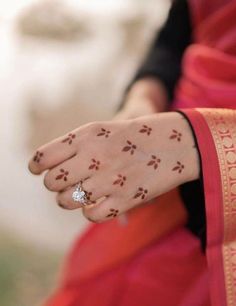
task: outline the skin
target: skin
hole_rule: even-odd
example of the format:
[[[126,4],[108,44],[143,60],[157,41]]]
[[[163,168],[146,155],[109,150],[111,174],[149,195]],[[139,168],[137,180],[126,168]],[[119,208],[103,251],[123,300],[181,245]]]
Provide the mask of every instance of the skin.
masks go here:
[[[156,113],[165,110],[167,98],[163,86],[155,80],[149,78],[136,83],[130,91],[124,107],[112,121],[98,122],[89,123],[39,148],[29,163],[29,169],[34,174],[40,174],[46,171],[44,181],[46,188],[57,193],[57,203],[62,207],[68,209],[82,208],[82,204],[72,201],[72,194],[77,183],[82,181],[83,188],[89,195],[90,199],[93,203],[83,208],[83,212],[86,218],[95,222],[101,222],[115,217],[135,207],[153,199],[184,183],[199,178],[199,157],[194,145],[194,139],[188,123],[182,115],[176,112]],[[178,207],[177,214],[182,218],[186,218],[186,213]]]

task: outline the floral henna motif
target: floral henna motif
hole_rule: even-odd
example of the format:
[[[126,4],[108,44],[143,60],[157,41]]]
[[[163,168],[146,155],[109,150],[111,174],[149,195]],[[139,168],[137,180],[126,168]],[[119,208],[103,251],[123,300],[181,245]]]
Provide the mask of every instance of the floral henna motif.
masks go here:
[[[124,184],[126,180],[126,176],[122,176],[121,174],[118,174],[118,178],[113,182],[113,185],[120,185],[122,187]]]
[[[101,161],[95,160],[94,158],[90,160],[93,162],[91,163],[88,169],[91,170],[95,169],[93,170],[99,170],[100,162]]]
[[[34,158],[33,156],[33,161],[39,163],[44,154],[42,152],[36,151]]]
[[[152,128],[148,127],[147,125],[143,125],[141,130],[138,131],[141,133],[145,133],[149,136],[151,134]]]
[[[103,128],[101,128],[101,132],[96,135],[99,136],[103,136],[107,138],[108,138],[111,132],[112,131],[107,130]]]
[[[64,143],[68,142],[69,145],[71,145],[73,141],[73,139],[77,136],[75,134],[71,133],[69,133],[67,137],[63,140],[62,139],[62,143]]]
[[[123,149],[121,150],[125,152],[130,151],[130,154],[133,155],[135,150],[137,149],[137,146],[132,143],[132,142],[128,140],[127,143],[128,145],[123,148]]]
[[[135,199],[141,197],[139,198],[144,199],[148,193],[148,190],[141,187],[140,188],[139,186],[138,191],[134,196],[133,198]]]
[[[116,217],[118,214],[119,212],[120,211],[112,208],[111,207],[110,212],[106,217]]]
[[[156,170],[157,169],[159,164],[161,161],[161,159],[157,158],[154,154],[153,156],[152,154],[151,159],[147,164],[147,166],[154,166],[152,167]]]
[[[64,179],[62,180],[67,181],[67,179],[69,172],[64,170],[65,169],[60,169],[60,174],[56,176],[56,178],[54,179],[59,180]]]
[[[179,142],[180,142],[182,137],[182,133],[178,132],[177,130],[173,129],[172,132],[171,137],[170,135],[169,139],[175,139]]]
[[[179,161],[177,161],[177,165],[171,170],[174,171],[178,171],[178,173],[181,173],[183,171],[184,167],[183,163],[182,165]]]
[[[90,204],[93,204],[97,202],[95,200],[91,200],[92,192],[86,192],[86,197]]]

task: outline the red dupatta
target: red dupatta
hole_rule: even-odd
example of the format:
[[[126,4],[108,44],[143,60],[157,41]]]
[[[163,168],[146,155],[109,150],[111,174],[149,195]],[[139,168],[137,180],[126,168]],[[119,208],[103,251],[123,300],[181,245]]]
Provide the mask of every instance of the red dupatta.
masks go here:
[[[232,110],[220,109],[213,109],[211,107],[236,109],[236,2],[219,0],[206,1],[202,0],[192,0],[191,5],[194,27],[194,37],[195,43],[188,48],[184,57],[183,68],[183,76],[180,81],[176,93],[177,100],[175,107],[187,108],[204,107],[209,107],[209,109],[182,110],[190,120],[195,133],[201,154],[203,174],[207,222],[207,256],[210,275],[210,284],[211,302],[213,306],[236,306],[236,197],[236,112]]]
[[[236,12],[236,2],[231,0],[194,0],[190,1],[194,30],[193,35],[194,43],[189,46],[185,52],[182,68],[182,76],[176,91],[176,98],[178,101],[174,106],[181,108],[185,107],[189,108],[200,107],[214,107],[235,108],[236,86],[235,82],[236,78],[236,24],[235,20]]]
[[[207,251],[208,267],[210,274],[210,281],[211,301],[213,306],[236,306],[236,204],[236,111],[223,109],[189,109],[183,111],[187,116],[191,122],[197,138],[199,148],[201,153],[205,195],[205,200],[207,220]]]
[[[208,299],[208,274],[204,257],[201,255],[198,242],[184,230],[178,229],[185,213],[177,190],[172,191],[150,204],[129,212],[129,226],[122,226],[115,220],[102,224],[91,226],[82,238],[75,245],[67,261],[61,286],[46,304],[50,306],[91,306],[96,305],[149,306],[158,305],[205,306],[236,306],[235,284],[236,268],[236,252],[234,216],[235,172],[234,167],[236,160],[234,149],[236,145],[234,112],[226,111],[182,110],[191,121],[197,137],[202,159],[207,215],[207,257],[209,265],[211,305]],[[183,75],[177,88],[175,108],[216,107],[234,108],[236,93],[235,28],[236,5],[235,1],[212,0],[191,0],[190,4],[194,28],[194,44],[187,49],[183,63]],[[138,272],[141,266],[144,272],[135,277],[139,280],[141,274],[143,282],[140,288],[133,281],[130,289],[127,277],[134,279],[133,264]],[[162,271],[166,265],[171,266],[171,276],[166,284],[172,283],[173,287],[163,287],[169,271]],[[149,277],[153,270],[154,279]],[[176,234],[169,233],[176,228]],[[146,278],[145,271],[149,272]]]

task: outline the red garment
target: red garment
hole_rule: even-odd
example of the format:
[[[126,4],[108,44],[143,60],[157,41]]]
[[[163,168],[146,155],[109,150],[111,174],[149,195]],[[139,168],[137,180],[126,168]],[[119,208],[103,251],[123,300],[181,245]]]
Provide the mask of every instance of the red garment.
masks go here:
[[[177,189],[160,197],[150,204],[132,210],[128,215],[128,226],[123,226],[115,219],[111,221],[89,227],[83,237],[77,241],[68,259],[59,289],[46,303],[47,306],[177,306],[236,306],[236,252],[234,210],[234,203],[236,203],[236,174],[236,141],[235,112],[220,110],[187,110],[183,110],[192,122],[200,148],[203,168],[207,219],[207,258],[201,253],[199,241],[184,228],[176,214],[176,206],[181,212],[181,202]],[[236,14],[236,1],[217,0],[192,0],[191,5],[195,31],[194,32],[195,43],[188,48],[184,57],[183,74],[176,92],[175,108],[216,107],[235,108],[236,86],[236,48],[235,44],[236,30],[235,22]],[[175,223],[175,231],[172,230]]]
[[[96,305],[111,306],[115,305],[124,306],[137,306],[141,305],[150,306],[156,305],[165,306],[182,305],[201,306],[209,306],[208,289],[208,274],[205,257],[200,250],[200,244],[197,238],[181,227],[173,209],[171,213],[168,203],[173,202],[175,209],[182,204],[177,189],[162,196],[152,204],[137,208],[129,213],[129,222],[127,227],[121,226],[117,219],[101,224],[92,226],[82,238],[77,242],[68,259],[62,282],[62,286],[46,305],[65,306],[89,306]],[[176,226],[176,232],[171,231],[174,222]],[[190,304],[190,300],[195,302]]]
[[[236,25],[235,21],[236,11],[236,5],[235,1],[229,0],[194,0],[190,1],[194,24],[194,43],[189,46],[185,52],[183,60],[182,71],[182,76],[177,87],[176,96],[177,103],[173,107],[178,108],[188,107],[186,108],[203,107],[235,108],[236,86],[235,82],[236,78]]]

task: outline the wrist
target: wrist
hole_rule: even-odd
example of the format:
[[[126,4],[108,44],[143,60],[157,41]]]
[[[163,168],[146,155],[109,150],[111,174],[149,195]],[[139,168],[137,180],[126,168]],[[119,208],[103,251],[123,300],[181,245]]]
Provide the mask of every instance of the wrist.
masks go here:
[[[200,159],[198,150],[195,141],[194,135],[192,131],[191,127],[187,119],[179,112],[166,112],[158,115],[159,120],[159,125],[162,130],[158,132],[160,136],[162,134],[166,135],[165,131],[169,131],[170,133],[167,140],[163,145],[171,158],[176,160],[176,166],[181,164],[182,170],[180,176],[174,176],[176,180],[174,184],[176,186],[180,185],[184,183],[198,179],[200,175]]]
[[[127,94],[126,99],[125,106],[132,107],[139,104],[139,102],[146,101],[155,111],[153,112],[162,112],[167,110],[168,106],[168,96],[164,85],[157,78],[151,77],[146,77],[135,82],[132,86]]]
[[[183,153],[186,159],[186,164],[188,165],[188,169],[187,169],[185,178],[185,182],[189,182],[198,179],[200,176],[200,157],[194,133],[189,122],[183,114],[179,112],[175,112],[177,115],[181,117],[181,119],[183,127],[183,131],[185,135],[186,141],[184,145]]]

